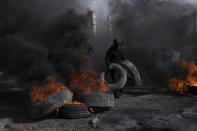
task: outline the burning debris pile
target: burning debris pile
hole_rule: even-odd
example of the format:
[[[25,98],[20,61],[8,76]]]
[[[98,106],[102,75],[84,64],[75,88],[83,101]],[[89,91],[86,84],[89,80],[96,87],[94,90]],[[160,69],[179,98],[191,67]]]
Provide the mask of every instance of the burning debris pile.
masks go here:
[[[197,82],[197,66],[192,62],[189,63],[184,60],[180,61],[177,65],[177,66],[179,70],[179,71],[176,75],[176,77],[170,79],[169,83],[169,87],[171,91],[174,91],[179,93],[183,95],[190,96],[195,96],[196,98]]]
[[[109,91],[109,87],[98,77],[97,73],[87,67],[88,63],[88,57],[85,57],[81,59],[83,63],[85,58],[85,60],[86,60],[82,67],[81,72],[73,71],[70,75],[68,79],[68,87],[63,84],[64,83],[57,82],[55,78],[51,76],[47,77],[42,86],[40,86],[34,85],[30,90],[30,100],[33,105],[32,106],[30,110],[31,115],[35,118],[42,118],[52,112],[58,109],[58,113],[59,113],[61,118],[78,118],[91,116],[90,113],[91,112],[95,114],[96,110],[101,108],[104,112],[105,108],[109,108],[114,106],[114,98],[113,94],[107,94],[105,93]],[[76,109],[74,107],[79,108],[79,112],[80,110],[83,106],[84,112],[81,113],[83,114],[76,114]],[[65,109],[70,108],[71,108],[71,106],[73,111],[75,112],[67,113],[71,111]],[[87,107],[86,111],[84,108]],[[89,112],[88,113],[88,109],[91,111]]]
[[[59,109],[62,118],[62,112],[64,112],[63,116],[65,117],[65,112],[70,111],[68,110],[62,110],[62,109],[67,107],[68,109],[68,105],[72,106],[73,107],[73,109],[75,104],[78,109],[80,105],[84,107],[87,106],[87,111],[89,106],[91,112],[95,112],[94,109],[100,108],[113,107],[114,105],[114,96],[111,94],[105,94],[105,92],[109,90],[107,86],[99,79],[89,78],[83,79],[80,83],[76,83],[74,92],[71,91],[74,85],[70,85],[71,89],[70,91],[64,84],[57,82],[56,81],[53,77],[48,77],[45,82],[43,86],[34,86],[30,91],[30,99],[33,105],[32,106],[30,110],[31,115],[35,118],[42,118],[46,116],[57,109]],[[80,114],[76,117],[75,113],[73,117],[72,116],[67,114],[66,116],[69,116],[69,118],[75,118],[87,117],[91,115],[86,111],[86,115],[81,116]],[[71,83],[76,80],[76,81],[81,80],[76,77],[75,76],[74,81],[71,77],[72,82]],[[80,74],[79,77],[83,77],[84,74]],[[96,83],[94,84],[92,86],[92,83]],[[90,76],[87,73],[88,77]],[[100,90],[95,90],[95,89],[99,89]],[[85,85],[82,83],[86,83]]]

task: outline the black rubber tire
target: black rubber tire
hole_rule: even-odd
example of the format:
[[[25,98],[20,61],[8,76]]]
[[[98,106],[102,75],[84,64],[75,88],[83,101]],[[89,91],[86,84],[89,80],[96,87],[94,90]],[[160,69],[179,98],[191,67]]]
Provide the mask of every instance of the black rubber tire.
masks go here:
[[[70,110],[75,111],[83,111],[88,109],[88,107],[84,104],[66,104],[66,105],[58,109],[61,111],[66,111]]]
[[[56,110],[56,108],[58,108],[66,104],[73,99],[72,98],[72,97],[69,90],[67,88],[65,89],[64,89],[55,94],[48,97],[43,100],[40,101],[32,105],[29,111],[31,116],[33,117],[31,118],[38,119],[43,118],[47,116],[49,114]]]
[[[81,114],[86,113],[88,113],[89,112],[87,108],[86,110],[79,111],[73,110],[69,110],[65,111],[67,110],[61,111],[60,112],[59,114],[78,114],[83,113]]]
[[[130,61],[126,60],[122,61],[121,65],[123,66],[127,73],[127,76],[131,79],[133,79],[134,77],[135,83],[137,86],[141,86],[142,84],[141,76],[140,75],[139,71],[135,65]]]
[[[92,114],[88,112],[89,113],[84,113],[70,114],[72,113],[68,114],[60,114],[59,117],[63,119],[76,119],[87,118],[92,116]]]
[[[114,96],[113,94],[99,93],[78,93],[76,96],[76,100],[85,104],[89,107],[114,107]]]
[[[115,63],[112,63],[109,65],[113,67],[112,68],[120,72],[120,80],[118,82],[111,84],[107,82],[105,78],[106,72],[102,72],[101,75],[101,80],[103,80],[110,88],[110,89],[114,90],[115,89],[120,89],[124,88],[125,84],[126,86],[127,78],[127,73],[125,69],[119,64]]]

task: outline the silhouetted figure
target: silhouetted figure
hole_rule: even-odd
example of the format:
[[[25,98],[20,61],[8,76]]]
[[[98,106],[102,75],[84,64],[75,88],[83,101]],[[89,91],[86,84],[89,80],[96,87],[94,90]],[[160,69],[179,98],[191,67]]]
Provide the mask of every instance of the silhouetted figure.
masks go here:
[[[111,66],[109,66],[110,63],[114,63],[121,64],[122,60],[125,60],[125,58],[122,46],[121,45],[116,38],[115,40],[114,38],[113,43],[113,44],[107,52],[106,55],[105,60],[107,67],[110,71],[111,76],[112,80],[113,83],[117,82],[118,78],[119,80],[118,76],[118,72],[115,70],[113,70]],[[120,95],[120,91],[121,90],[117,89],[112,90],[114,91],[114,94],[115,98],[119,98],[121,94]]]

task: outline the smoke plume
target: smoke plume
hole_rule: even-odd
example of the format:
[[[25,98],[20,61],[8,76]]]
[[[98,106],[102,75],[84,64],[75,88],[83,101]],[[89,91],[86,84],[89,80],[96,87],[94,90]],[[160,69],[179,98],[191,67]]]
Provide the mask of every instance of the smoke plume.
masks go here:
[[[120,42],[123,39],[127,59],[132,61],[139,68],[141,73],[148,78],[155,72],[149,72],[154,62],[153,54],[155,50],[159,52],[162,47],[167,47],[171,50],[178,50],[186,60],[197,60],[197,55],[195,52],[196,48],[195,43],[196,43],[194,18],[196,13],[196,0],[174,0],[170,1],[164,0],[93,0],[41,0],[16,0],[1,0],[0,3],[0,55],[1,61],[0,66],[2,70],[13,72],[19,74],[29,81],[42,81],[47,75],[52,75],[61,80],[67,77],[72,70],[78,70],[81,65],[80,58],[88,54],[89,44],[93,46],[95,50],[95,53],[92,59],[93,64],[97,70],[102,71],[105,66],[104,59],[106,51],[111,44],[113,38],[118,38]],[[88,8],[96,12],[97,18],[97,34],[89,39],[90,36],[87,33],[88,21],[86,13]],[[112,34],[108,30],[108,23],[107,18],[110,14],[112,18]]]
[[[188,2],[177,0],[170,1],[160,0],[128,0],[126,1],[111,1],[110,3],[111,13],[113,20],[114,37],[115,36],[124,40],[125,40],[125,49],[127,53],[127,57],[137,65],[140,69],[143,74],[149,78],[151,74],[157,73],[157,79],[160,72],[150,72],[151,68],[153,68],[153,63],[156,61],[153,57],[154,51],[159,51],[163,47],[181,52],[184,59],[189,60],[196,60],[197,56],[193,50],[197,48],[194,44],[196,41],[194,37],[195,33],[194,24],[194,14],[196,11],[196,5],[193,3],[196,1],[186,1]],[[165,67],[167,65],[162,65],[161,68]],[[170,55],[170,53],[167,54]]]
[[[1,69],[13,73],[17,74],[21,76],[22,80],[33,82],[42,82],[46,77],[51,75],[56,77],[57,79],[62,80],[68,77],[72,70],[79,71],[81,64],[81,57],[88,55],[88,37],[86,29],[88,25],[87,17],[85,13],[78,13],[82,11],[82,8],[78,2],[74,0],[73,1],[67,0],[60,0],[56,1],[50,0],[28,0],[10,1],[2,0],[0,3],[1,6],[0,11],[0,44]]]

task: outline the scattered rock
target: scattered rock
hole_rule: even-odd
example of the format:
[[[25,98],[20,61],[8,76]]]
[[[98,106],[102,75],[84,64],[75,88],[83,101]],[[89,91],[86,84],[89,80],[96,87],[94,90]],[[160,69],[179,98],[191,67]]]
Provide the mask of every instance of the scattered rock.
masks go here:
[[[99,120],[99,117],[97,116],[93,118],[89,121],[89,125],[92,127],[96,128],[97,124]]]

